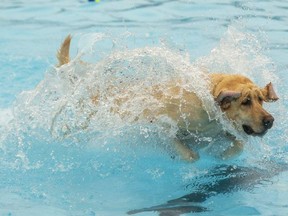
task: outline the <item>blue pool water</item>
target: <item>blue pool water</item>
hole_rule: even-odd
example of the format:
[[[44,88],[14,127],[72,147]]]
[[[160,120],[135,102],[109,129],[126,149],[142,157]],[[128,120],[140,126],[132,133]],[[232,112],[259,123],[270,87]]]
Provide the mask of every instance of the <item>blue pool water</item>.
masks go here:
[[[207,1],[141,0],[137,1],[121,0],[103,0],[96,2],[65,0],[61,1],[49,0],[3,0],[0,5],[0,158],[0,216],[29,215],[81,216],[144,215],[288,215],[288,196],[287,115],[288,105],[287,100],[288,18],[287,14],[288,6],[287,1],[229,1],[211,0]],[[129,118],[124,122],[104,111],[105,106],[98,110],[96,118],[86,119],[94,111],[88,101],[87,86],[106,86],[119,71],[127,77],[128,85],[141,79],[148,82],[162,81],[175,75],[188,75],[195,65],[211,72],[240,73],[246,75],[262,86],[272,81],[280,100],[264,106],[275,116],[275,125],[264,138],[250,138],[247,142],[244,151],[239,157],[224,161],[204,150],[200,152],[202,159],[192,164],[175,158],[167,136],[173,134],[173,127],[166,133],[156,126],[130,123]],[[72,64],[55,70],[56,59],[55,54],[61,42],[69,32],[73,35],[71,51]],[[133,118],[142,107],[141,101],[135,100],[135,106],[127,107]],[[206,95],[199,78],[193,77],[197,90]],[[81,63],[80,58],[93,64],[94,68]]]

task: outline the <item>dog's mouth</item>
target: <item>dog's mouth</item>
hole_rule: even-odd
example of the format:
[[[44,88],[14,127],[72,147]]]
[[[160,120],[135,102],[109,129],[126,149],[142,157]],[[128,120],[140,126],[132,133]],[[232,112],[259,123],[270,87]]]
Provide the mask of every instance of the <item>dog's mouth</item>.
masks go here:
[[[246,125],[242,125],[243,129],[246,134],[251,135],[255,133],[254,131],[250,126]]]
[[[242,127],[245,133],[249,135],[258,136],[262,136],[266,134],[267,130],[265,130],[262,132],[258,133],[253,130],[252,127],[251,127],[247,125],[242,125]]]

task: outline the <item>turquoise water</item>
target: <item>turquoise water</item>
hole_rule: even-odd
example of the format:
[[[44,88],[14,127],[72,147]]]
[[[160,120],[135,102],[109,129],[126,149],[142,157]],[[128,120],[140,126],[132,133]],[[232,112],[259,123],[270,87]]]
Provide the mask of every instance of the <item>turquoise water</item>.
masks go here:
[[[0,179],[0,215],[120,215],[132,214],[143,215],[288,215],[287,162],[287,74],[287,16],[288,4],[284,1],[232,1],[224,3],[220,1],[121,1],[103,0],[98,3],[81,1],[35,1],[4,1],[0,5],[0,86]],[[264,105],[275,117],[275,125],[264,138],[249,138],[244,151],[239,157],[224,162],[203,149],[200,161],[190,164],[175,158],[167,136],[173,134],[173,128],[167,133],[155,126],[130,123],[130,118],[122,121],[106,112],[105,106],[100,107],[96,116],[87,123],[87,117],[92,111],[86,86],[99,86],[103,88],[116,76],[124,75],[127,86],[140,80],[149,83],[165,81],[175,75],[188,76],[195,65],[211,72],[240,73],[248,76],[261,86],[272,81],[280,98],[278,102]],[[71,51],[73,63],[58,70],[54,66],[56,62],[55,54],[62,40],[70,32],[73,36]],[[189,77],[198,92],[206,93],[198,77]],[[143,105],[135,98],[135,105],[127,108],[131,113],[131,119]],[[79,59],[83,59],[94,66],[83,65]],[[83,110],[79,109],[79,101],[84,101]],[[130,89],[141,93],[140,84],[138,89]],[[83,124],[88,124],[85,130],[81,129]]]

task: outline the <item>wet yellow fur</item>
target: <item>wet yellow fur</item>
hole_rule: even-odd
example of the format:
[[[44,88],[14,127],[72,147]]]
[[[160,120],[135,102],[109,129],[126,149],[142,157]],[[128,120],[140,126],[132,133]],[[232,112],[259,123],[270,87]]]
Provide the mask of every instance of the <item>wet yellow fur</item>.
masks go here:
[[[152,121],[158,116],[164,115],[169,117],[177,123],[179,128],[179,133],[175,141],[175,146],[178,152],[184,160],[190,161],[194,161],[199,158],[198,154],[190,149],[185,143],[190,140],[182,140],[182,136],[185,131],[196,132],[205,136],[214,137],[222,133],[225,137],[225,132],[223,133],[222,128],[214,121],[209,120],[208,114],[203,108],[201,99],[198,98],[195,93],[187,91],[171,82],[164,84],[165,88],[159,88],[159,86],[154,86],[150,95],[162,105],[158,110],[151,110],[147,109],[137,117]],[[263,124],[263,119],[267,117],[273,118],[262,106],[263,101],[274,101],[278,99],[272,87],[271,83],[262,89],[255,85],[251,80],[244,76],[236,74],[232,75],[217,73],[209,74],[211,82],[210,89],[212,95],[216,101],[223,92],[235,92],[240,95],[231,99],[225,104],[218,103],[222,111],[226,113],[228,119],[234,122],[236,127],[239,131],[243,131],[240,125],[248,125],[252,128],[256,135],[265,132]],[[70,59],[69,54],[69,50],[71,39],[70,34],[64,41],[57,55],[59,61],[58,66],[69,63]],[[223,158],[228,158],[242,151],[243,145],[241,141],[235,139],[235,137],[227,135],[227,138],[232,140],[234,144],[223,153]],[[117,107],[130,99],[126,96],[122,96],[120,92],[118,97],[115,97],[115,109],[110,111],[118,113]],[[248,96],[253,102],[250,106],[243,105],[243,101],[247,99]],[[96,107],[98,102],[98,96],[96,92],[92,99]],[[120,115],[129,115],[129,113],[121,112]],[[166,89],[164,92],[159,89]]]

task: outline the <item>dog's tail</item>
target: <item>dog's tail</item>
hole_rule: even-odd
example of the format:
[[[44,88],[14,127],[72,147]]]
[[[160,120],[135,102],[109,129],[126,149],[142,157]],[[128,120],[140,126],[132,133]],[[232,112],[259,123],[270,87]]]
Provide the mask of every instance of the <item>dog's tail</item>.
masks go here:
[[[57,53],[58,64],[58,68],[59,67],[70,62],[70,54],[69,56],[70,48],[71,38],[72,38],[70,34],[65,38],[65,39],[62,44],[60,48]]]

